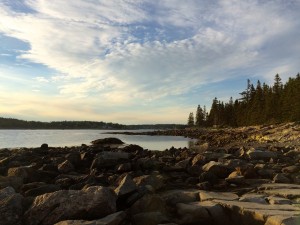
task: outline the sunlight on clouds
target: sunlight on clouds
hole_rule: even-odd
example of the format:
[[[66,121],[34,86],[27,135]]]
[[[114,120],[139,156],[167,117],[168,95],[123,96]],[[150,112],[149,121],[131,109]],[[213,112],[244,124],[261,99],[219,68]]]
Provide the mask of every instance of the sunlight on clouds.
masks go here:
[[[300,46],[298,40],[288,37],[292,31],[295,37],[299,36],[299,22],[296,20],[299,4],[292,5],[277,1],[245,1],[165,0],[154,2],[149,0],[69,1],[23,0],[33,11],[23,12],[15,11],[8,6],[9,1],[0,3],[0,32],[7,36],[14,37],[30,45],[29,50],[17,52],[17,59],[22,62],[30,62],[44,65],[54,70],[52,77],[40,76],[33,78],[31,82],[50,85],[59,91],[60,96],[55,100],[64,103],[68,97],[76,104],[82,101],[91,108],[98,108],[97,104],[112,107],[116,105],[120,106],[145,105],[152,102],[157,103],[163,99],[186,94],[204,84],[214,83],[245,76],[243,71],[251,71],[251,76],[266,74],[271,77],[278,72],[289,76],[294,74],[300,59],[296,49],[283,45],[278,37],[288,41],[289,45]],[[51,114],[59,115],[55,111],[75,117],[83,114],[60,109],[49,96],[45,96],[54,109],[46,108],[50,113],[36,112],[45,118]],[[96,119],[96,113],[92,110],[85,114]],[[41,107],[36,103],[29,103],[33,107]],[[43,90],[38,87],[31,91]],[[178,104],[175,100],[169,104]],[[177,118],[182,115],[177,111]],[[282,62],[283,57],[289,60]],[[83,98],[90,98],[88,102]]]

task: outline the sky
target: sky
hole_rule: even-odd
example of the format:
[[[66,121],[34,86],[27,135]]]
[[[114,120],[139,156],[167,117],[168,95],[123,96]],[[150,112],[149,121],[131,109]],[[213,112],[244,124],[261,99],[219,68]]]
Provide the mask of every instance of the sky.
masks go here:
[[[75,0],[0,0],[0,117],[45,121],[72,120],[86,120],[111,122],[127,124],[179,123],[186,124],[189,112],[195,112],[198,104],[209,109],[214,98],[227,102],[231,96],[235,99],[246,87],[248,78],[256,85],[257,80],[272,85],[275,74],[279,74],[284,81],[300,72],[300,0]]]

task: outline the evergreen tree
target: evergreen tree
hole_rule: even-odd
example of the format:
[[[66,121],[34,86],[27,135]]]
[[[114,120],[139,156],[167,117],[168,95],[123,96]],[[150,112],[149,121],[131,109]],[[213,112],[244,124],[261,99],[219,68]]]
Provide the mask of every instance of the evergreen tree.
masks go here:
[[[188,119],[188,121],[187,125],[190,127],[194,126],[195,122],[194,124],[194,116],[193,112],[190,112]]]
[[[275,74],[274,82],[272,86],[265,84],[261,85],[259,79],[255,88],[248,78],[246,90],[241,93],[241,98],[234,101],[232,98],[225,104],[216,98],[213,99],[212,105],[209,113],[206,113],[205,105],[203,111],[199,104],[198,106],[196,116],[196,125],[199,126],[201,121],[208,126],[220,125],[231,126],[240,126],[251,125],[266,124],[293,121],[300,121],[300,74],[298,73],[295,78],[291,78],[283,85],[279,74]]]
[[[198,105],[196,113],[196,118],[195,125],[198,127],[200,127],[204,125],[204,119],[205,115],[204,117],[204,112],[200,105]]]

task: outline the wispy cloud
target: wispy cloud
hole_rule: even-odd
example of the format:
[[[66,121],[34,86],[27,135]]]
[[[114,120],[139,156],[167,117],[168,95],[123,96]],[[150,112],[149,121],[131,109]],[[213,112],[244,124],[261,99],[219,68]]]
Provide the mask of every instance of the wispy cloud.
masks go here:
[[[299,71],[300,23],[297,18],[300,7],[299,1],[285,1],[281,0],[267,1],[251,0],[242,1],[232,0],[224,1],[186,0],[165,0],[154,2],[149,0],[65,1],[23,0],[23,6],[15,10],[9,1],[0,2],[0,32],[28,43],[30,47],[27,51],[19,52],[18,59],[44,65],[53,70],[54,77],[37,77],[33,79],[40,83],[52,82],[59,89],[61,96],[71,96],[77,99],[97,96],[102,104],[132,105],[138,102],[154,102],[169,97],[182,95],[200,87],[204,84],[213,83],[242,76],[263,76],[268,80],[276,67],[287,77]]]

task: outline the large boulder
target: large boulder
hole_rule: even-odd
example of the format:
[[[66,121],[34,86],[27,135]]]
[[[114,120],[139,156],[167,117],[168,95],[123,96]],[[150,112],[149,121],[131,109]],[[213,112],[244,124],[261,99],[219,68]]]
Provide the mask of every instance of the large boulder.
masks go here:
[[[110,138],[98,139],[91,142],[94,145],[108,145],[119,144],[123,144],[125,143],[120,140],[121,139],[111,137]]]
[[[38,196],[35,199],[32,205],[29,209],[24,216],[25,220],[28,225],[51,225],[63,220],[78,219],[89,220],[98,219],[115,212],[116,210],[116,196],[114,192],[108,188],[99,186],[93,186],[83,190],[63,190]]]
[[[3,225],[21,225],[21,219],[23,212],[22,205],[22,201],[23,197],[19,194],[16,194],[14,189],[11,187],[7,187],[5,188],[0,190],[0,224]]]
[[[119,185],[115,190],[116,194],[119,196],[125,195],[133,192],[137,189],[137,187],[135,183],[131,177],[130,175],[126,175],[122,180]]]
[[[15,177],[13,176],[21,177],[23,179],[24,183],[32,181],[34,177],[34,171],[32,167],[24,166],[20,167],[17,167],[9,168],[7,174],[10,177]]]
[[[210,172],[214,174],[218,177],[221,178],[225,178],[233,171],[228,167],[219,162],[211,161],[210,162],[202,166],[202,170],[208,172]]]
[[[122,162],[127,162],[129,159],[130,158],[130,154],[129,153],[121,152],[102,152],[98,154],[97,155],[93,162],[92,161],[91,169],[97,168],[99,169],[111,167],[114,167]]]
[[[73,165],[69,160],[65,160],[65,161],[58,165],[58,171],[62,173],[68,173],[74,170],[74,166]]]
[[[22,177],[14,176],[7,177],[3,176],[0,176],[0,189],[3,188],[5,188],[9,186],[13,187],[14,189],[18,191],[23,184],[23,179]]]
[[[274,158],[273,159],[278,157],[278,154],[276,152],[265,150],[266,149],[250,148],[246,153],[246,155],[249,159],[254,160],[268,160],[272,158]]]

